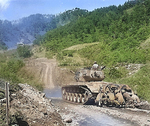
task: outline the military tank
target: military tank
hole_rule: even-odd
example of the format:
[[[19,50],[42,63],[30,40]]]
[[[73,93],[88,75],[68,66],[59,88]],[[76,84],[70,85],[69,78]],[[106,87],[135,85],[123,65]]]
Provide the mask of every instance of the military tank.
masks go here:
[[[94,100],[95,103],[99,106],[105,105],[110,106],[128,106],[132,104],[140,102],[140,100],[138,97],[128,85],[118,84],[114,84],[109,82],[105,82],[103,81],[105,77],[103,71],[104,67],[100,68],[99,68],[96,70],[91,68],[87,68],[81,69],[75,73],[75,77],[74,77],[76,81],[75,83],[71,83],[70,85],[62,86],[62,99],[66,101],[75,104],[87,104],[89,101]]]

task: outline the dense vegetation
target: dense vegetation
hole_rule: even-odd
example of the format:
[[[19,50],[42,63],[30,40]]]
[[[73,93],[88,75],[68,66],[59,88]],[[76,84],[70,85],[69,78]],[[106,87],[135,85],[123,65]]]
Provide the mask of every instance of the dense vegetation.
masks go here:
[[[143,46],[145,41],[150,38],[150,1],[146,0],[145,1],[139,2],[135,4],[134,2],[128,2],[123,5],[105,7],[97,9],[91,12],[87,12],[84,16],[78,18],[78,20],[69,23],[64,26],[58,28],[48,32],[44,37],[35,41],[46,48],[48,54],[57,53],[59,59],[63,60],[65,56],[72,57],[74,56],[74,53],[78,53],[79,55],[92,61],[96,60],[99,64],[108,66],[105,71],[106,75],[106,81],[112,81],[118,83],[124,83],[128,84],[132,87],[138,85],[137,91],[140,97],[150,100],[149,97],[150,92],[148,87],[150,87],[149,79],[149,65],[144,66],[137,74],[131,77],[127,76],[127,70],[123,66],[123,65],[131,63],[147,64],[150,58],[149,56],[150,52],[150,48]],[[64,51],[64,49],[73,45],[81,44],[86,43],[91,43],[93,42],[99,42],[99,44],[93,45],[79,50],[73,51]],[[70,65],[71,60],[66,61],[62,64],[65,66]],[[77,66],[81,65],[77,63],[73,64]],[[119,66],[119,70],[115,68]],[[88,65],[85,62],[84,65]]]
[[[149,37],[150,31],[149,22],[149,18],[150,2],[146,0],[142,5],[141,3],[137,4],[132,8],[133,5],[126,3],[122,6],[121,5],[117,7],[113,6],[97,9],[91,12],[87,12],[85,16],[79,18],[76,22],[72,22],[64,26],[48,32],[43,39],[38,42],[41,43],[46,47],[47,51],[57,52],[67,47],[81,43],[101,42],[97,48],[94,47],[90,49],[85,49],[80,53],[85,54],[85,56],[89,58],[91,57],[96,60],[102,61],[106,64],[111,62],[113,64],[119,62],[142,63],[146,63],[147,58],[145,57],[149,50],[145,50],[138,48],[142,42]],[[87,53],[83,53],[87,50],[93,54]],[[97,51],[92,52],[92,49]]]
[[[81,17],[84,17],[87,13],[88,11],[83,9],[77,8],[73,8],[75,9],[64,11],[66,12],[61,13],[55,17],[53,21],[54,21],[57,27],[63,26],[71,22],[75,22],[77,20]]]

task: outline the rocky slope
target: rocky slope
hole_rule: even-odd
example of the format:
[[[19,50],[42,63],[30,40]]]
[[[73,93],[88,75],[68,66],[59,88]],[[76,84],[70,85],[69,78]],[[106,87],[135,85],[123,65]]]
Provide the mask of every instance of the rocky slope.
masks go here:
[[[28,126],[26,125],[33,126],[63,126],[64,124],[62,120],[60,115],[56,112],[53,105],[52,104],[50,99],[45,98],[45,94],[36,90],[30,86],[26,84],[19,84],[19,85],[22,89],[18,92],[14,94],[11,94],[11,105],[10,112],[13,118],[13,114],[15,117],[14,121],[11,122],[13,123],[17,123],[17,124],[22,126],[23,125]]]

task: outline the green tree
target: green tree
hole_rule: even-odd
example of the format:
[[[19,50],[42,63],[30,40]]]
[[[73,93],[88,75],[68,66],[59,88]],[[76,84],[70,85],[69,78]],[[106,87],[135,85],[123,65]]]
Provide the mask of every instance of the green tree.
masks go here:
[[[18,46],[17,49],[18,54],[20,57],[27,58],[32,56],[32,53],[30,47],[31,46],[25,45],[21,46]]]

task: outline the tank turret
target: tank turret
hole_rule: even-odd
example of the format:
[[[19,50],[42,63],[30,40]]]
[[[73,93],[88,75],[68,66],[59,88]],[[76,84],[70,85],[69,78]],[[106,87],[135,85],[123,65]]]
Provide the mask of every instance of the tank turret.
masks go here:
[[[75,73],[75,77],[74,77],[77,82],[81,82],[86,81],[84,82],[96,81],[100,81],[104,80],[105,76],[104,75],[104,71],[103,73],[102,68],[95,69],[89,68],[84,68],[79,70]],[[104,67],[103,68],[104,70]]]

